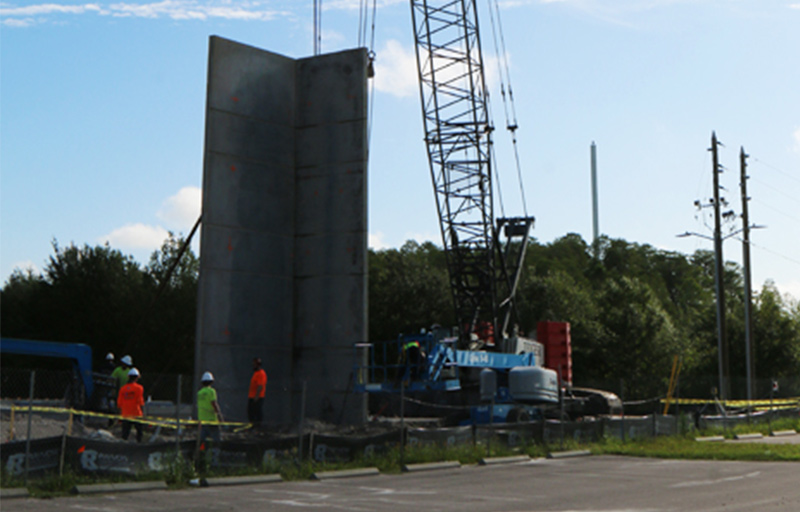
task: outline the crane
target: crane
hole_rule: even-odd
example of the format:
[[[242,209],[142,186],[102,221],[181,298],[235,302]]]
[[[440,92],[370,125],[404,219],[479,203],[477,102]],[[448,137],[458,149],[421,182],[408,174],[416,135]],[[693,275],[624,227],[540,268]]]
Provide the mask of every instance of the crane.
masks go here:
[[[492,135],[494,128],[490,117],[477,11],[476,0],[410,0],[412,13],[426,146],[457,320],[459,324],[459,348],[492,348],[503,351],[503,344],[510,322],[515,319],[515,293],[534,217],[494,218],[492,174]]]

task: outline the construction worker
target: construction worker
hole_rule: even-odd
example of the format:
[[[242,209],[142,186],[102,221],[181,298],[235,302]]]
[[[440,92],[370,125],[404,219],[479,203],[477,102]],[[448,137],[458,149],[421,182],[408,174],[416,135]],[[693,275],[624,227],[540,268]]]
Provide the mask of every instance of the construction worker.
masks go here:
[[[253,361],[253,374],[251,378],[248,394],[248,420],[255,426],[260,426],[263,420],[263,403],[265,395],[265,390],[267,382],[267,374],[262,368],[262,362],[260,358],[256,357]]]
[[[399,356],[399,363],[405,365],[402,373],[398,376],[400,381],[406,382],[410,380],[414,380],[418,378],[421,372],[425,356],[425,352],[422,349],[419,341],[415,340],[411,340],[402,344]]]
[[[114,354],[110,352],[105,356],[105,361],[99,370],[95,385],[99,385],[98,390],[98,396],[100,396],[100,410],[104,412],[112,412],[116,410],[115,400],[119,389],[116,381],[112,376],[115,367]]]
[[[139,444],[142,440],[143,430],[143,423],[126,420],[125,418],[137,418],[143,416],[142,409],[144,401],[143,387],[137,381],[140,375],[139,371],[135,368],[131,368],[128,373],[128,381],[120,390],[117,399],[118,407],[123,418],[122,423],[122,438],[127,441],[132,426],[136,427],[136,439]]]
[[[121,389],[128,381],[128,374],[133,366],[131,355],[125,355],[120,360],[120,365],[115,368],[111,374],[110,377],[112,381],[113,389],[111,393],[113,397],[116,397]],[[108,424],[109,428],[113,426],[116,421],[114,418],[110,418]],[[110,410],[114,410],[113,405]]]
[[[216,390],[212,387],[214,380],[213,374],[207,370],[201,377],[202,386],[197,395],[198,419],[200,423],[200,443],[203,443],[207,437],[211,437],[214,442],[220,442],[220,430],[218,425],[214,425],[206,424],[206,422],[220,422],[224,421],[220,407],[218,403]]]
[[[109,352],[105,357],[105,362],[100,370],[100,373],[111,375],[115,368],[115,360],[114,362],[115,357],[113,353]]]
[[[114,370],[111,375],[114,379],[117,385],[118,390],[122,388],[128,381],[130,371],[133,366],[132,359],[130,355],[124,355],[120,360],[120,365],[116,368]]]

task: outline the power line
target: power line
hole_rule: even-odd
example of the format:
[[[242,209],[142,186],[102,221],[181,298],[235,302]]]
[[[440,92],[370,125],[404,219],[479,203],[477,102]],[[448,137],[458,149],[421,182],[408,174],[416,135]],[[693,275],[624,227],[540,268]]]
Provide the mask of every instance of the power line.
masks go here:
[[[788,193],[765,182],[759,179],[753,179],[760,184],[786,197],[795,202],[800,203],[800,199],[795,196]]]
[[[799,178],[784,170],[778,167],[768,163],[756,157],[752,157],[753,161],[761,164],[773,170],[778,172],[791,179],[800,183],[800,178]]]
[[[800,265],[800,260],[794,259],[786,255],[770,249],[766,247],[756,244],[751,240],[749,242],[750,247],[754,247],[782,258],[790,262],[795,264]],[[741,238],[736,239],[743,242]]]
[[[781,214],[800,223],[800,219],[773,206],[772,205],[758,199],[753,198],[754,201],[765,207]]]

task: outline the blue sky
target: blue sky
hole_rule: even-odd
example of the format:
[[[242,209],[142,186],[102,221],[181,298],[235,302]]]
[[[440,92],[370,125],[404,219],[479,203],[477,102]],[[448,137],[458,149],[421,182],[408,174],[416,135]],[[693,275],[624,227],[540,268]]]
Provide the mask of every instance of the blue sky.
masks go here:
[[[772,279],[782,292],[800,296],[800,0],[500,0],[502,23],[519,127],[518,140],[527,213],[537,218],[533,236],[545,243],[572,232],[592,239],[589,146],[597,141],[601,233],[691,255],[696,249],[712,249],[709,210],[696,211],[694,201],[706,202],[713,194],[709,148],[712,129],[724,144],[719,159],[728,170],[720,176],[731,210],[741,213],[738,152],[741,145],[750,155],[748,188],[751,223],[767,227],[752,232],[752,261],[754,289]],[[217,35],[295,58],[313,54],[313,0],[69,2],[58,0],[46,3],[0,1],[0,279],[4,282],[15,267],[42,270],[52,252],[51,242],[97,245],[105,242],[144,263],[170,230],[187,234],[200,212],[208,36]],[[407,0],[378,0],[374,39],[376,71],[370,133],[369,218],[370,245],[376,248],[397,247],[408,239],[441,241],[424,145],[409,7]],[[483,44],[490,84],[504,215],[525,214],[499,94],[497,63],[485,1],[480,0]],[[323,0],[322,51],[330,52],[359,46],[359,0]],[[725,259],[741,262],[740,235],[732,234],[724,244]],[[704,236],[675,237],[687,231]],[[741,228],[740,219],[724,232]]]

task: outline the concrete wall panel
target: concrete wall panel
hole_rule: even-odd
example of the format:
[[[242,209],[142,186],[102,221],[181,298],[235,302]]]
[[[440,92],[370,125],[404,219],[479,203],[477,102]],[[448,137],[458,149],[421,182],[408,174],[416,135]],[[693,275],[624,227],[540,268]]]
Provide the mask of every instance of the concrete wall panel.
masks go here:
[[[237,156],[242,159],[260,162],[268,162],[282,167],[293,168],[294,160],[294,138],[295,132],[290,126],[284,125],[267,123],[258,119],[236,115],[226,112],[211,109],[207,114],[206,145],[207,151]]]
[[[366,317],[362,303],[362,298],[365,293],[363,276],[356,275],[348,276],[337,275],[325,277],[315,277],[297,280],[296,285],[297,292],[313,299],[297,304],[295,312],[298,326],[295,330],[295,347],[302,349],[313,347],[326,347],[333,351],[343,347],[349,351],[355,342],[366,341]]]
[[[205,252],[202,256],[207,259],[207,268],[224,269],[230,272],[242,272],[258,275],[281,276],[285,278],[293,272],[293,237],[278,235],[267,232],[230,228],[226,226],[217,226],[211,225],[202,233],[207,239],[204,244]],[[248,258],[252,254],[259,254],[261,258]]]
[[[353,275],[361,277],[361,272],[365,265],[365,254],[361,247],[362,237],[359,233],[326,233],[322,235],[308,236],[297,239],[295,258],[295,268],[296,276],[300,278],[324,276],[332,276]]]
[[[208,203],[204,214],[220,225],[241,227],[293,237],[294,213],[294,184],[293,169],[278,167],[271,163],[262,164],[218,153],[210,153],[207,157],[207,171],[203,186],[214,199]]]
[[[331,169],[316,167],[312,169],[327,171],[324,174],[303,178],[303,186],[298,189],[297,202],[297,231],[299,235],[312,234],[324,232],[365,232],[367,228],[367,221],[365,212],[366,198],[365,176],[361,170],[347,164]],[[328,212],[338,212],[329,216]]]
[[[366,152],[365,120],[359,121],[323,125],[309,126],[298,131],[297,136],[298,151],[296,155],[296,164],[299,176],[303,177],[307,173],[313,175],[316,170],[303,168],[329,165],[330,164],[354,163],[365,162]]]
[[[210,46],[203,194],[203,221],[195,378],[206,369],[217,374],[217,387],[227,419],[246,420],[246,398],[253,356],[262,357],[269,377],[266,419],[279,423],[295,423],[299,418],[302,383],[307,385],[307,418],[365,420],[364,396],[346,397],[351,372],[353,344],[367,338],[366,237],[366,51],[362,49],[297,61],[212,36]]]
[[[332,120],[343,121],[354,121],[366,119],[367,113],[366,95],[357,93],[361,88],[364,76],[365,63],[355,58],[352,51],[323,55],[319,58],[300,59],[297,64],[297,73],[298,89],[302,96],[309,99],[299,107],[297,117],[297,126],[301,127],[328,123]],[[324,101],[316,100],[324,97]]]
[[[204,293],[200,298],[200,307],[207,312],[204,319],[204,343],[223,344],[228,345],[232,348],[241,345],[251,346],[255,345],[291,348],[292,340],[292,326],[285,320],[292,317],[292,302],[283,299],[291,296],[293,288],[292,281],[286,278],[254,275],[207,268],[203,270]]]
[[[209,83],[213,86],[208,88],[208,108],[255,118],[271,123],[294,127],[296,88],[294,84],[295,63],[293,59],[221,38],[212,38],[210,49],[210,61],[214,63],[209,69]]]

